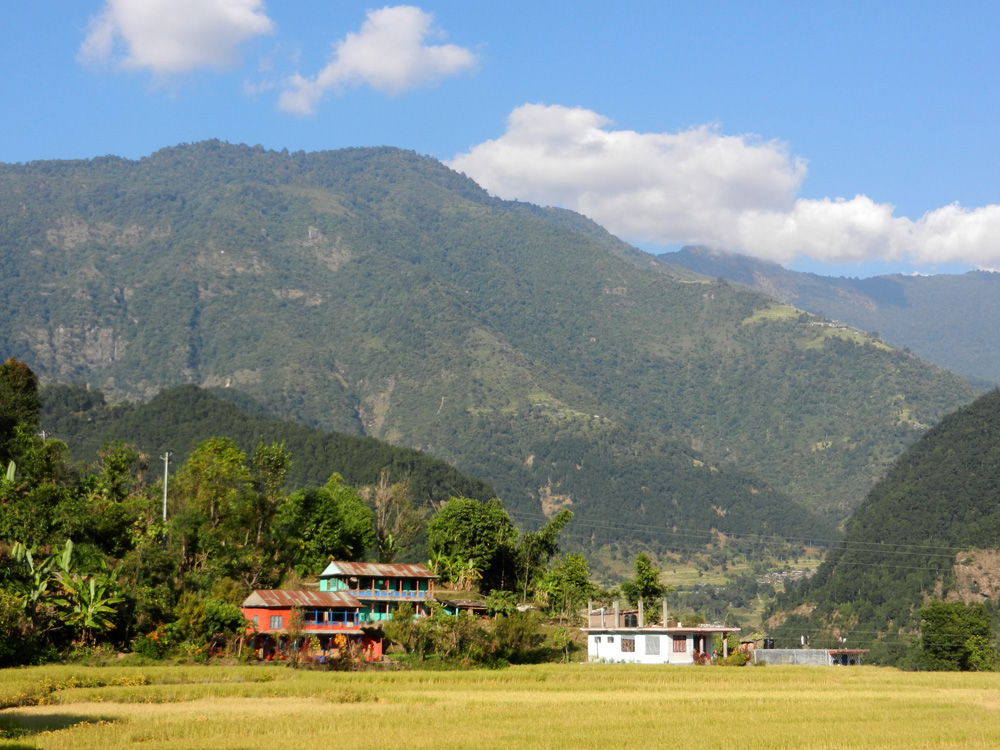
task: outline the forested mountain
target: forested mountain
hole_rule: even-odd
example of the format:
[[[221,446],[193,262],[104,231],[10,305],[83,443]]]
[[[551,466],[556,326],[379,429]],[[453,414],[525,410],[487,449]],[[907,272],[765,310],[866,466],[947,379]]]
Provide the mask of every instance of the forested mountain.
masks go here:
[[[231,438],[248,453],[260,441],[281,442],[294,459],[286,477],[290,486],[321,486],[335,470],[351,486],[376,485],[383,469],[388,469],[390,482],[409,480],[412,499],[418,507],[437,506],[452,496],[486,500],[495,496],[486,482],[461,475],[446,463],[411,449],[395,447],[374,438],[339,434],[247,412],[209,392],[191,385],[166,389],[147,403],[107,404],[101,392],[54,384],[43,389],[42,426],[47,435],[66,441],[76,459],[93,463],[104,442],[123,440],[155,458],[169,448],[176,467],[200,441],[220,435]],[[756,492],[754,479],[735,469],[707,470],[695,453],[665,442],[647,457],[616,453],[613,443],[592,445],[570,435],[556,434],[552,445],[542,447],[538,456],[565,494],[542,498],[549,515],[571,497],[592,495],[615,497],[619,482],[641,482],[649,496],[666,498],[687,527],[670,531],[660,528],[670,521],[659,508],[631,505],[627,496],[619,504],[591,510],[582,520],[572,545],[578,548],[585,537],[599,544],[624,538],[684,550],[692,545],[692,529],[719,528],[723,531],[826,539],[833,533],[831,526],[790,498],[772,490]],[[622,511],[650,519],[656,533],[640,524],[629,524],[613,514]],[[614,472],[577,469],[556,473],[575,461],[599,467],[614,466]],[[524,523],[537,525],[539,516],[528,513]],[[719,521],[720,508],[726,508],[725,520]],[[712,505],[699,502],[706,497],[714,498]]]
[[[800,510],[811,507],[830,521],[843,519],[897,455],[939,417],[974,398],[974,391],[958,377],[855,331],[837,329],[738,285],[693,280],[692,273],[663,266],[574,213],[492,198],[472,181],[429,158],[391,148],[291,154],[209,142],[166,149],[138,161],[113,158],[0,166],[0,352],[27,362],[43,379],[90,384],[113,397],[153,397],[162,387],[186,383],[243,392],[274,416],[418,448],[490,483],[526,526],[564,506],[577,512],[574,528],[599,536],[659,538],[688,529],[799,535],[822,528]]]
[[[1000,381],[1000,273],[976,271],[958,275],[891,275],[860,279],[840,277],[835,278],[787,270],[778,264],[742,255],[716,252],[703,248],[686,247],[679,251],[658,256],[661,261],[706,275],[735,281],[763,292],[784,303],[814,314],[841,321],[866,331],[876,331],[882,339],[896,347],[906,347],[919,356],[946,368],[992,385]]]
[[[384,469],[390,482],[408,482],[411,498],[416,506],[429,508],[447,501],[452,496],[488,500],[496,495],[487,483],[461,474],[445,462],[408,448],[394,446],[374,438],[325,432],[319,429],[247,412],[209,392],[192,385],[179,386],[163,391],[149,401],[109,405],[100,391],[55,384],[42,389],[41,425],[47,435],[65,441],[78,461],[93,463],[104,444],[122,440],[148,455],[154,464],[168,450],[174,467],[182,465],[199,442],[221,436],[232,439],[249,455],[260,441],[283,444],[292,459],[285,478],[290,487],[318,487],[326,483],[334,471],[353,487],[376,486]]]
[[[911,641],[910,634],[920,626],[919,611],[929,599],[948,598],[985,603],[992,612],[1000,594],[1000,553],[996,552],[1000,529],[1000,393],[995,390],[943,419],[901,457],[847,521],[844,540],[832,551],[815,576],[777,604],[782,613],[772,620],[776,633],[786,633],[796,641],[801,633],[814,633],[817,647],[843,634],[854,647],[871,645],[883,660],[900,659]]]

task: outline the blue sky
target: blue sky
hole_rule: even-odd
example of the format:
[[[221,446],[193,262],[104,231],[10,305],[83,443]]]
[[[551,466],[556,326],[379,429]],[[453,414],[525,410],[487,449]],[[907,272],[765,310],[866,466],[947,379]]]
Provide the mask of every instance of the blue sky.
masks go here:
[[[7,4],[0,12],[0,162],[113,155],[137,159],[163,147],[211,138],[272,148],[306,151],[389,144],[431,155],[462,170],[499,196],[578,209],[629,241],[654,252],[692,242],[746,252],[804,270],[845,275],[1000,267],[1000,203],[997,72],[1000,68],[1000,3],[848,2],[618,2],[537,3],[427,2],[416,5],[373,5],[334,0],[47,0]]]

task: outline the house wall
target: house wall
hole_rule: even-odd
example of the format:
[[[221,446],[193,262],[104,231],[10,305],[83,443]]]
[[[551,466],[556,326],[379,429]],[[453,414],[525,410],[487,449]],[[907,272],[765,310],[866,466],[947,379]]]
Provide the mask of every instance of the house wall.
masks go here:
[[[272,615],[280,615],[282,618],[282,628],[287,626],[290,610],[245,607],[241,609],[245,618],[251,623],[257,631],[269,631],[273,629],[270,626],[270,619]]]
[[[815,649],[755,649],[753,653],[753,664],[783,665],[824,666],[830,666],[832,662],[830,654],[827,650]]]
[[[338,630],[357,627],[354,609],[336,609],[311,607],[303,609],[303,616],[302,625],[303,629],[311,632],[320,631],[336,632]],[[261,632],[281,631],[289,627],[291,619],[292,608],[277,608],[243,607],[242,612],[254,630]],[[309,619],[310,613],[316,610],[329,611],[328,619],[315,622]],[[281,622],[272,626],[271,617],[281,617]],[[364,618],[358,617],[359,621]]]
[[[619,662],[649,664],[692,664],[694,660],[694,636],[690,634],[683,634],[684,652],[674,652],[674,635],[662,633],[637,633],[633,631],[613,631],[599,634],[588,634],[588,660],[596,662]],[[632,639],[632,649],[627,650],[629,645],[628,639]]]

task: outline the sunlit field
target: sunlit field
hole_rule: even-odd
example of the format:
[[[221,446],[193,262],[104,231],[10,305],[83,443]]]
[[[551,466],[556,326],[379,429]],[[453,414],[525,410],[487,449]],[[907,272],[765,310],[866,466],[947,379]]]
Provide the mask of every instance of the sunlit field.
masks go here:
[[[879,668],[786,668],[650,667],[623,665],[544,665],[494,671],[337,673],[293,670],[286,667],[164,667],[120,668],[54,667],[0,671],[0,704],[10,706],[0,713],[0,729],[7,737],[29,730],[22,736],[0,741],[0,747],[71,748],[235,748],[284,747],[433,748],[478,747],[571,748],[733,748],[1000,748],[1000,674],[905,673]]]

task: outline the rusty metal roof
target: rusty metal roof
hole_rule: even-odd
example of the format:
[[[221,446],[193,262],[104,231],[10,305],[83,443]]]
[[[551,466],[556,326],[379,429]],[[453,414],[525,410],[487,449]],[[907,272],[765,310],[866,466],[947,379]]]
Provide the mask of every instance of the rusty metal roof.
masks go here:
[[[487,610],[488,606],[487,602],[479,600],[455,599],[448,599],[446,600],[437,600],[444,605],[462,608],[477,609]]]
[[[242,602],[242,607],[247,608],[252,607],[273,608],[308,607],[324,608],[328,607],[341,608],[357,608],[362,606],[360,601],[344,591],[331,592],[300,590],[255,590]]]
[[[395,564],[365,563],[332,561],[321,574],[320,578],[341,577],[404,578],[437,578],[422,564]]]

